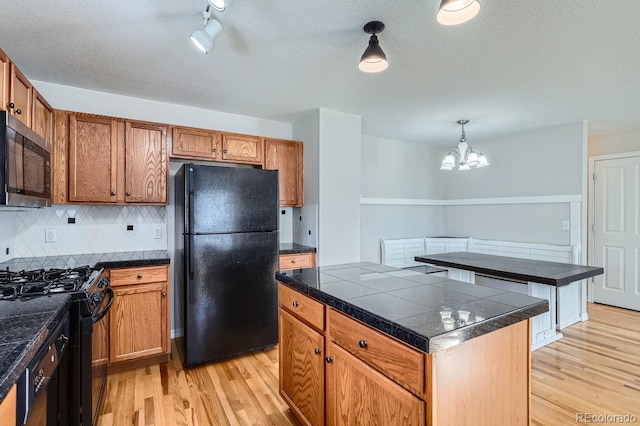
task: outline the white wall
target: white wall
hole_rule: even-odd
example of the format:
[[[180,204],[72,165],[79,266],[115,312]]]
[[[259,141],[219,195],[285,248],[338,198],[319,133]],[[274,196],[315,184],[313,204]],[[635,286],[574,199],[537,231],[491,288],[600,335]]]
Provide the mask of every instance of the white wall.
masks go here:
[[[15,215],[18,213],[0,210],[0,262],[3,262],[14,257],[15,239],[16,234],[15,223]]]
[[[595,136],[589,136],[588,149],[589,156],[606,155],[633,152],[640,152],[640,129],[626,131]]]
[[[584,177],[583,150],[583,139],[584,133],[583,122],[561,125],[492,140],[477,141],[470,139],[469,144],[486,154],[491,164],[489,167],[462,172],[451,170],[445,179],[445,199],[457,199],[560,195],[581,194]]]
[[[361,146],[361,118],[357,116],[321,109],[319,109],[319,180],[318,261],[319,265],[326,265],[360,261],[360,218]]]

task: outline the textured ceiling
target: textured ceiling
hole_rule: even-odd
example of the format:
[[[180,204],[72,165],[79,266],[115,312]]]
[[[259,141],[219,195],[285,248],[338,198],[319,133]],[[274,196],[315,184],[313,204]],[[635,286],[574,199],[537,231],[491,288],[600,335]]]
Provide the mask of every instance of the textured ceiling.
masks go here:
[[[226,12],[214,15],[224,27],[208,56],[197,53],[187,36],[201,26],[206,0],[59,0],[50,2],[3,0],[0,4],[0,46],[31,79],[293,123],[307,111],[323,108],[362,116],[363,134],[429,144],[450,144],[460,136],[456,119],[465,118],[472,120],[466,129],[470,141],[587,119],[592,134],[640,127],[640,30],[640,1],[618,2],[598,0],[480,0],[483,7],[476,18],[461,26],[447,27],[437,24],[435,14],[440,0],[235,0]],[[387,28],[378,37],[389,61],[389,69],[376,75],[359,72],[357,63],[369,40],[361,26],[371,20],[382,20]]]

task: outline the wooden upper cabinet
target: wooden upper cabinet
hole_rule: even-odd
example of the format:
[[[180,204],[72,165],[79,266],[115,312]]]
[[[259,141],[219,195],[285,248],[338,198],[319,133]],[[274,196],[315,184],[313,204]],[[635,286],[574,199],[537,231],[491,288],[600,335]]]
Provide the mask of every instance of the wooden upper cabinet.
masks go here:
[[[172,128],[172,148],[171,153],[172,157],[192,159],[215,160],[220,157],[220,135],[218,132],[201,129],[178,127]]]
[[[9,99],[10,70],[10,60],[0,48],[0,109],[6,110]]]
[[[279,170],[279,188],[280,206],[288,206],[299,207],[303,205],[303,144],[299,142],[283,140],[269,139],[265,139],[265,169],[274,170]]]
[[[113,203],[117,201],[117,179],[118,147],[122,138],[120,123],[116,120],[85,115],[76,114],[69,117],[69,190],[68,198],[70,202],[84,202]]]
[[[263,159],[263,139],[259,137],[246,135],[224,133],[222,136],[222,149],[223,147],[222,159],[240,163],[255,164],[262,165]]]
[[[125,126],[125,201],[133,203],[146,203],[163,204],[167,202],[168,185],[168,164],[166,146],[167,126],[156,124],[126,121]]]
[[[35,88],[33,88],[33,98],[32,105],[33,103],[32,118],[32,128],[36,133],[44,138],[48,142],[53,143],[53,109]]]
[[[22,123],[31,128],[32,92],[33,87],[28,80],[12,62],[10,68],[9,101],[7,110],[17,117]]]

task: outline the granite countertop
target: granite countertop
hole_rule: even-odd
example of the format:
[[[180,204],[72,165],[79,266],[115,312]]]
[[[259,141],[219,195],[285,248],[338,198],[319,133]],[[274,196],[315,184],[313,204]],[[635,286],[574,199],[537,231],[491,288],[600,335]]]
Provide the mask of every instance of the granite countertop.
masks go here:
[[[315,253],[317,248],[294,243],[279,243],[279,254],[282,255],[288,254],[311,253]]]
[[[159,251],[146,251],[105,253],[66,255],[41,257],[19,258],[0,263],[0,269],[3,270],[15,271],[56,268],[71,268],[86,265],[103,268],[117,268],[161,265],[170,264],[170,259],[167,250],[161,250]]]
[[[0,321],[2,325],[0,333],[0,401],[2,401],[12,387],[17,381],[33,358],[51,329],[57,325],[68,310],[71,302],[71,297],[67,294],[60,294],[27,299],[22,299],[11,301],[0,301]]]
[[[439,266],[456,268],[497,277],[522,281],[527,281],[556,286],[563,286],[575,281],[603,274],[605,269],[598,267],[534,260],[467,252],[453,252],[430,255],[423,255],[415,257],[416,261],[423,262]]]
[[[285,285],[396,338],[424,352],[433,353],[543,313],[549,310],[547,300],[483,286],[466,283],[419,272],[400,269],[369,262],[358,263],[276,272],[276,278]],[[440,311],[451,313],[454,323],[446,326]],[[459,311],[469,311],[469,318],[466,322],[461,320]]]

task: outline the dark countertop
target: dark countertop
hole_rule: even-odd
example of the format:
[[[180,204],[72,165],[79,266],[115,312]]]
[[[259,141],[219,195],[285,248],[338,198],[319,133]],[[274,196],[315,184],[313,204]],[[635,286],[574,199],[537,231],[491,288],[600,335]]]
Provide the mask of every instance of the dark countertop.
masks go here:
[[[294,243],[279,243],[279,254],[282,255],[288,254],[311,253],[315,253],[317,248]]]
[[[276,272],[276,278],[285,285],[396,338],[424,352],[433,353],[548,311],[549,307],[547,300],[479,285],[470,284],[418,272],[405,270],[369,262],[358,263]],[[440,311],[451,311],[455,323],[446,330]],[[469,311],[469,322],[460,321],[458,310]]]
[[[57,295],[45,296],[29,299],[23,299],[12,301],[0,301],[0,322],[2,326],[0,333],[0,400],[1,402],[26,369],[51,329],[55,327],[69,309],[71,298],[68,294],[59,294]]]
[[[423,262],[440,266],[461,269],[502,278],[533,282],[555,286],[563,286],[575,281],[603,274],[605,269],[598,267],[551,262],[467,252],[453,252],[430,255],[423,255],[415,257],[416,261]]]
[[[104,253],[69,255],[52,256],[42,257],[18,258],[7,261],[0,264],[0,269],[14,271],[42,269],[57,268],[72,268],[85,265],[89,265],[94,267],[111,268],[118,268],[143,266],[164,265],[170,263],[170,259],[167,251],[161,250],[159,251],[148,251],[126,252]]]

